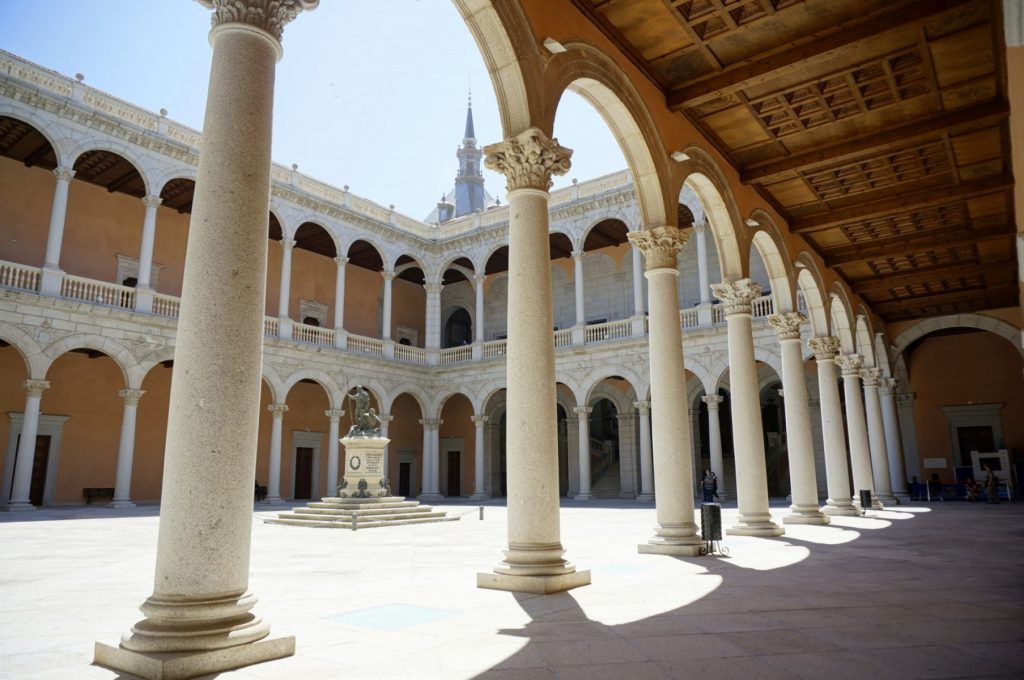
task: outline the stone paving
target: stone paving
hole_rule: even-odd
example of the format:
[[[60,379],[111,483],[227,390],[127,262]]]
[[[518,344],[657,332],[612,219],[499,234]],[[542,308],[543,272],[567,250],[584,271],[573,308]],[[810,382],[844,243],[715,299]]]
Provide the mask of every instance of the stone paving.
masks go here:
[[[985,506],[959,503],[907,506],[861,518],[837,518],[830,527],[790,526],[780,539],[726,538],[730,558],[678,558],[637,554],[636,545],[656,523],[652,504],[623,502],[564,505],[561,532],[571,560],[593,571],[593,585],[555,596],[522,596],[474,588],[476,571],[490,569],[499,557],[505,530],[505,507],[489,506],[481,522],[472,506],[443,506],[454,513],[470,513],[460,521],[355,532],[254,524],[251,586],[274,633],[297,636],[295,657],[220,675],[229,680],[284,678],[546,679],[785,678],[1024,678],[1024,505]],[[116,673],[90,665],[94,640],[113,642],[139,615],[136,607],[151,591],[157,526],[155,506],[125,511],[92,508],[46,509],[27,516],[0,514],[0,678],[20,680],[114,678]],[[278,510],[257,509],[257,516],[269,516]],[[727,523],[737,511],[727,508],[723,513]]]

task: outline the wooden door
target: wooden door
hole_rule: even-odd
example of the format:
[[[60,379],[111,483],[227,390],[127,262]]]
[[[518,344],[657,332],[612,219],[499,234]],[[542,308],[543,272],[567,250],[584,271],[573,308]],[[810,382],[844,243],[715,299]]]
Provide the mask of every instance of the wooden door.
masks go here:
[[[398,495],[404,497],[408,497],[412,495],[411,492],[412,464],[409,462],[402,462],[399,466]]]
[[[447,496],[461,496],[461,452],[455,451],[448,451],[447,456]]]
[[[972,465],[971,451],[978,451],[983,453],[995,451],[994,433],[991,426],[966,426],[957,428],[957,434],[960,453],[960,465],[967,466]]]
[[[311,499],[312,494],[313,452],[312,448],[306,447],[298,447],[296,450],[295,477],[295,490],[294,499],[299,500]]]

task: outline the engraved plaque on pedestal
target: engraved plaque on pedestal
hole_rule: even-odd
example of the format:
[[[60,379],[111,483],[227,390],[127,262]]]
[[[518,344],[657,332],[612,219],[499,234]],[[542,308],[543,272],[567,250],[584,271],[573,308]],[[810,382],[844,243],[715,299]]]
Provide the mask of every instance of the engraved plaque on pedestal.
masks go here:
[[[388,492],[384,464],[384,450],[390,440],[382,437],[346,437],[339,440],[345,449],[343,478],[337,491],[340,498],[372,498],[388,496]]]

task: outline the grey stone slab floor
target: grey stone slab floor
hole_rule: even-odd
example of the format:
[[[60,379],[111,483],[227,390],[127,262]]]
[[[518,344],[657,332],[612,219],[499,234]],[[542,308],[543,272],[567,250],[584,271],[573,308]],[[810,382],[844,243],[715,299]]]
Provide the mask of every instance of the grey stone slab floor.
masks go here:
[[[597,504],[567,503],[562,512],[562,533],[570,560],[593,571],[593,585],[560,596],[525,596],[475,589],[475,573],[498,562],[505,532],[505,507],[489,506],[482,522],[473,513],[456,522],[352,532],[254,524],[251,586],[274,633],[297,636],[297,654],[291,658],[224,674],[228,679],[313,678],[467,678],[580,679],[751,678],[874,679],[1024,677],[1024,504],[995,506],[946,503],[901,507],[862,518],[839,518],[829,527],[790,526],[781,539],[727,538],[730,558],[676,558],[637,554],[636,543],[647,538],[655,522],[653,505],[626,501]],[[117,674],[90,665],[94,640],[113,642],[139,615],[136,608],[151,591],[158,518],[155,506],[125,511],[91,508],[46,509],[28,516],[0,513],[0,678],[20,680],[114,678]],[[472,512],[474,507],[453,505],[452,512]],[[735,517],[735,509],[724,510],[726,522]]]

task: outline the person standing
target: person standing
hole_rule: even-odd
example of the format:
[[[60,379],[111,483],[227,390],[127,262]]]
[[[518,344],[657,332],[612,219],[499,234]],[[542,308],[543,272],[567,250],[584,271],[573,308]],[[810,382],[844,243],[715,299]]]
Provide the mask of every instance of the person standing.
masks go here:
[[[999,480],[990,466],[987,465],[983,468],[987,471],[985,483],[987,491],[989,503],[998,503],[999,499],[998,495],[999,491]]]
[[[701,484],[703,495],[703,503],[713,503],[717,488],[717,479],[713,472],[709,469],[706,469]]]

